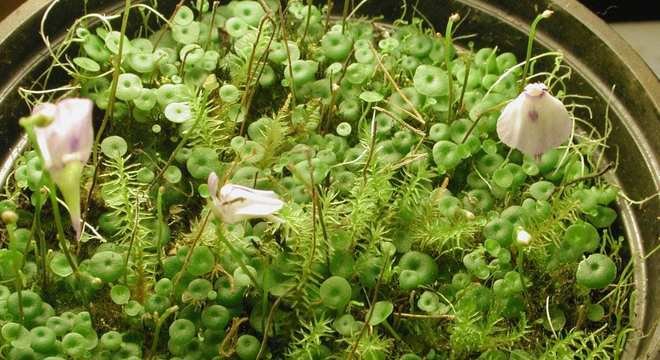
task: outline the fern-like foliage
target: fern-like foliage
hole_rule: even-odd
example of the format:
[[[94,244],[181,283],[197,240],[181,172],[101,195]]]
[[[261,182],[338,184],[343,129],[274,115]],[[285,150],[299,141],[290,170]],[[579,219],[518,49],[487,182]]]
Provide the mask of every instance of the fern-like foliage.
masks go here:
[[[577,359],[581,360],[592,359],[614,359],[613,352],[616,341],[616,334],[612,334],[608,336],[599,335],[599,331],[591,332],[587,332],[580,330],[573,330],[561,338],[548,342],[546,350],[539,358],[543,360],[558,359]]]
[[[265,168],[271,165],[278,160],[278,156],[285,148],[290,139],[286,139],[290,132],[289,122],[290,118],[289,111],[291,96],[289,95],[281,107],[273,116],[273,120],[267,123],[261,131],[260,143],[264,148],[264,158],[260,161],[260,165]]]
[[[390,170],[385,169],[380,171],[376,171],[366,178],[366,181],[357,181],[351,192],[350,196],[346,204],[349,214],[345,221],[346,228],[350,230],[351,238],[354,244],[358,244],[359,241],[366,238],[372,225],[380,221],[380,217],[391,204],[391,199],[394,189],[390,181],[393,174]]]
[[[279,213],[287,224],[288,231],[286,243],[287,248],[283,254],[287,259],[290,269],[285,275],[292,279],[291,284],[295,291],[289,293],[291,301],[295,303],[301,302],[307,310],[311,309],[314,303],[319,299],[318,290],[323,277],[316,269],[315,264],[326,263],[328,249],[324,244],[320,230],[315,228],[314,221],[311,217],[311,210],[305,210],[301,207],[296,205],[288,205]],[[301,311],[302,316],[306,318],[306,311]]]
[[[217,97],[211,97],[201,91],[190,101],[191,111],[193,115],[194,128],[187,130],[192,132],[190,135],[190,145],[196,145],[208,147],[214,149],[221,149],[227,146],[228,141],[231,137],[234,131],[237,119],[236,112],[229,111],[231,106],[227,104],[218,105]]]
[[[317,357],[319,349],[323,344],[324,339],[331,337],[334,331],[331,327],[332,319],[321,318],[303,322],[301,324],[302,327],[296,332],[291,343],[287,354],[287,358],[292,359],[312,359]]]
[[[105,171],[100,176],[102,181],[100,187],[105,206],[111,209],[112,218],[120,225],[112,240],[125,243],[131,239],[133,232],[137,231],[137,239],[146,239],[150,234],[150,227],[146,226],[146,221],[153,219],[153,215],[146,211],[149,207],[149,198],[147,192],[147,184],[142,183],[137,180],[137,173],[141,166],[139,163],[130,163],[131,155],[123,157],[108,158],[104,160]]]
[[[391,338],[385,337],[375,332],[365,332],[362,336],[356,335],[352,338],[343,340],[348,343],[346,350],[336,359],[346,359],[349,355],[355,345],[355,342],[358,342],[353,355],[353,359],[367,359],[378,358],[383,354],[389,353],[394,345],[394,340]]]
[[[158,262],[154,231],[154,214],[148,209],[151,209],[150,199],[148,195],[148,185],[137,180],[138,169],[142,166],[138,163],[131,163],[131,155],[109,158],[104,161],[105,170],[100,177],[102,181],[100,189],[106,207],[111,208],[111,216],[120,225],[112,240],[118,242],[123,246],[132,248],[129,254],[129,264],[136,273],[136,298],[143,299],[146,282],[150,282],[154,280]]]
[[[442,254],[449,251],[468,249],[477,239],[487,221],[484,217],[477,217],[472,219],[462,216],[458,216],[454,218],[446,218],[440,214],[437,207],[427,203],[419,207],[420,215],[411,223],[410,230],[410,235],[413,244],[421,249],[429,251],[438,254]]]

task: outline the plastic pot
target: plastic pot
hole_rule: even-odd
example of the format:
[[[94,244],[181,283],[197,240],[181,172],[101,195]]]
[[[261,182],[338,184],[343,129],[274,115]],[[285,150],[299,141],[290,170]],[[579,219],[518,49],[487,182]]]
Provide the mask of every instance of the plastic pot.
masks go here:
[[[449,15],[457,11],[465,20],[460,27],[460,34],[477,34],[470,39],[477,47],[496,46],[503,51],[511,51],[524,58],[529,25],[536,14],[548,7],[556,12],[553,16],[543,21],[537,36],[535,53],[558,49],[564,53],[566,62],[575,70],[567,85],[571,92],[590,96],[589,105],[593,111],[592,123],[600,130],[604,128],[607,105],[613,126],[606,158],[611,162],[618,154],[619,166],[610,178],[632,199],[643,199],[660,192],[660,166],[658,161],[660,132],[660,83],[647,66],[629,46],[603,22],[576,1],[570,0],[471,0],[443,1],[421,0],[416,7],[438,30],[442,30]],[[16,156],[25,147],[25,140],[20,133],[17,120],[29,111],[17,92],[20,86],[29,86],[47,68],[49,58],[39,32],[42,16],[50,4],[50,0],[29,0],[0,24],[0,124],[0,155],[5,159],[0,168],[0,180],[4,184]],[[660,336],[660,252],[647,256],[658,244],[660,229],[657,218],[660,213],[660,199],[656,197],[639,206],[632,206],[620,201],[621,232],[628,239],[630,255],[634,262],[635,296],[633,325],[637,330],[629,335],[624,355],[626,359],[658,359]],[[81,16],[84,2],[89,11],[109,14],[121,10],[122,0],[67,0],[57,2],[44,25],[44,31],[52,43],[56,43],[77,17]],[[373,0],[364,4],[359,14],[385,15],[385,20],[394,20],[402,14],[402,2],[393,0]],[[159,1],[159,10],[166,14],[171,13],[177,1]],[[47,83],[52,86],[67,82],[64,74],[54,73]],[[337,11],[342,4],[336,4]]]

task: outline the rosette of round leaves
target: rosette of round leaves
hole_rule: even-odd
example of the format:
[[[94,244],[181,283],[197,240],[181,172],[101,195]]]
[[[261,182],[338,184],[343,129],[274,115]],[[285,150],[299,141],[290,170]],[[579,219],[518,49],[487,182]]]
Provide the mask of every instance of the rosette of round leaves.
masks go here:
[[[565,232],[559,247],[559,260],[566,262],[575,261],[581,257],[584,253],[591,252],[597,249],[600,244],[600,238],[598,232],[595,227],[588,223],[584,222],[579,222],[569,226]]]
[[[324,281],[321,285],[320,290],[320,296],[323,303],[326,306],[333,309],[342,310],[347,305],[351,298],[352,290],[349,282],[345,278],[338,276],[332,276]]]
[[[103,251],[97,253],[90,259],[89,268],[90,273],[104,281],[109,282],[114,282],[124,273],[124,263],[123,258],[120,254],[110,251]]]
[[[430,284],[436,280],[439,271],[438,266],[430,255],[416,251],[410,251],[403,255],[398,264],[400,269],[399,282],[400,288],[405,291],[410,291],[422,285]]]
[[[588,257],[579,263],[576,273],[576,277],[577,283],[590,289],[600,289],[604,288],[613,282],[616,277],[617,269],[615,263],[608,256],[601,254],[593,254]]]

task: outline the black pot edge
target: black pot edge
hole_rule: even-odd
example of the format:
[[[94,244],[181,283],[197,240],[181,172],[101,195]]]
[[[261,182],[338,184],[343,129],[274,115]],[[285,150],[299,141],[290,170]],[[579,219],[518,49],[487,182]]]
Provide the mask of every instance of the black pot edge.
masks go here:
[[[625,58],[628,62],[626,68],[640,84],[658,115],[660,107],[660,85],[648,67],[622,38],[588,10],[576,2],[568,0],[551,0],[548,5],[553,8],[560,8],[588,26],[595,36],[608,39],[608,46],[616,55]],[[636,220],[635,209],[620,201],[621,213],[626,229],[626,234],[631,244],[633,255],[637,260],[635,264],[635,274],[637,291],[636,314],[635,326],[645,319],[652,323],[654,311],[656,318],[660,308],[645,306],[645,298],[658,298],[658,287],[649,294],[646,282],[637,279],[646,279],[648,272],[646,265],[649,259],[644,259],[644,250],[640,227]],[[612,103],[612,109],[622,115],[627,130],[639,139],[643,139],[640,149],[644,155],[642,159],[649,170],[654,174],[653,179],[656,189],[660,189],[660,166],[658,166],[658,137],[653,138],[653,133],[659,133],[657,124],[651,123],[650,128],[638,126],[624,105]],[[35,14],[42,14],[49,2],[48,0],[29,0],[7,18],[0,23],[0,51],[2,43],[10,37],[13,32],[30,19],[34,21]],[[641,335],[629,339],[626,348],[626,358],[636,358],[643,353],[648,360],[657,355],[660,343],[660,327],[655,319],[657,325],[646,334],[647,349],[638,348]],[[473,7],[500,14],[509,22],[526,31],[529,22],[532,17],[523,15],[515,17],[494,6],[485,3],[495,1],[458,0]],[[11,169],[10,165],[26,144],[23,136],[12,149],[10,154],[0,169],[0,182],[4,182]],[[567,62],[589,76],[590,80],[599,79],[599,74],[595,74],[574,57],[566,56]],[[537,36],[538,42],[550,48],[563,48],[541,29]],[[31,71],[27,70],[16,74],[9,82],[17,84],[23,76]],[[46,56],[44,51],[24,63],[33,63]],[[609,93],[610,88],[601,82],[600,90],[601,95]],[[4,86],[0,90],[0,98],[4,97],[8,88],[16,88],[13,86]],[[644,130],[650,130],[651,135],[646,137]],[[612,179],[617,183],[621,183],[618,176]],[[653,260],[657,259],[660,254],[655,254]],[[119,5],[110,9],[117,10]],[[510,9],[512,13],[516,13],[515,9]],[[650,274],[658,274],[655,270]],[[649,311],[651,316],[646,318]]]

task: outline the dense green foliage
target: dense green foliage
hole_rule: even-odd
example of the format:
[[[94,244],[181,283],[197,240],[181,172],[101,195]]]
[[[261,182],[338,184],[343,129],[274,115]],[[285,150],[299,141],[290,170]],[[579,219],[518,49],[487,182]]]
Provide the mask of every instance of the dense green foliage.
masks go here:
[[[104,119],[97,152],[85,169],[82,183],[86,228],[80,241],[69,241],[80,267],[75,272],[56,243],[55,225],[44,188],[46,173],[36,151],[26,151],[19,159],[0,206],[7,224],[0,253],[0,359],[216,359],[220,358],[363,359],[497,359],[618,358],[629,331],[632,266],[625,257],[626,243],[609,229],[618,215],[611,207],[618,191],[600,178],[604,137],[590,127],[563,83],[572,73],[555,52],[555,68],[528,77],[547,84],[589,132],[575,132],[570,142],[534,160],[500,143],[494,131],[501,107],[518,95],[523,64],[511,53],[489,48],[460,48],[416,18],[401,18],[392,28],[365,18],[332,21],[324,9],[292,0],[284,10],[276,2],[233,1],[225,6],[198,1],[179,7],[168,21],[149,7],[134,5],[129,11],[140,15],[145,25],[128,37],[101,15],[87,15],[72,28],[65,42],[51,49],[55,68],[66,71],[72,79],[68,87],[45,92],[23,91],[31,104],[73,94],[93,99]],[[277,222],[256,220],[224,225],[212,215],[207,178],[213,170],[225,182],[274,191],[286,202]],[[99,26],[89,27],[90,20],[101,18]]]

